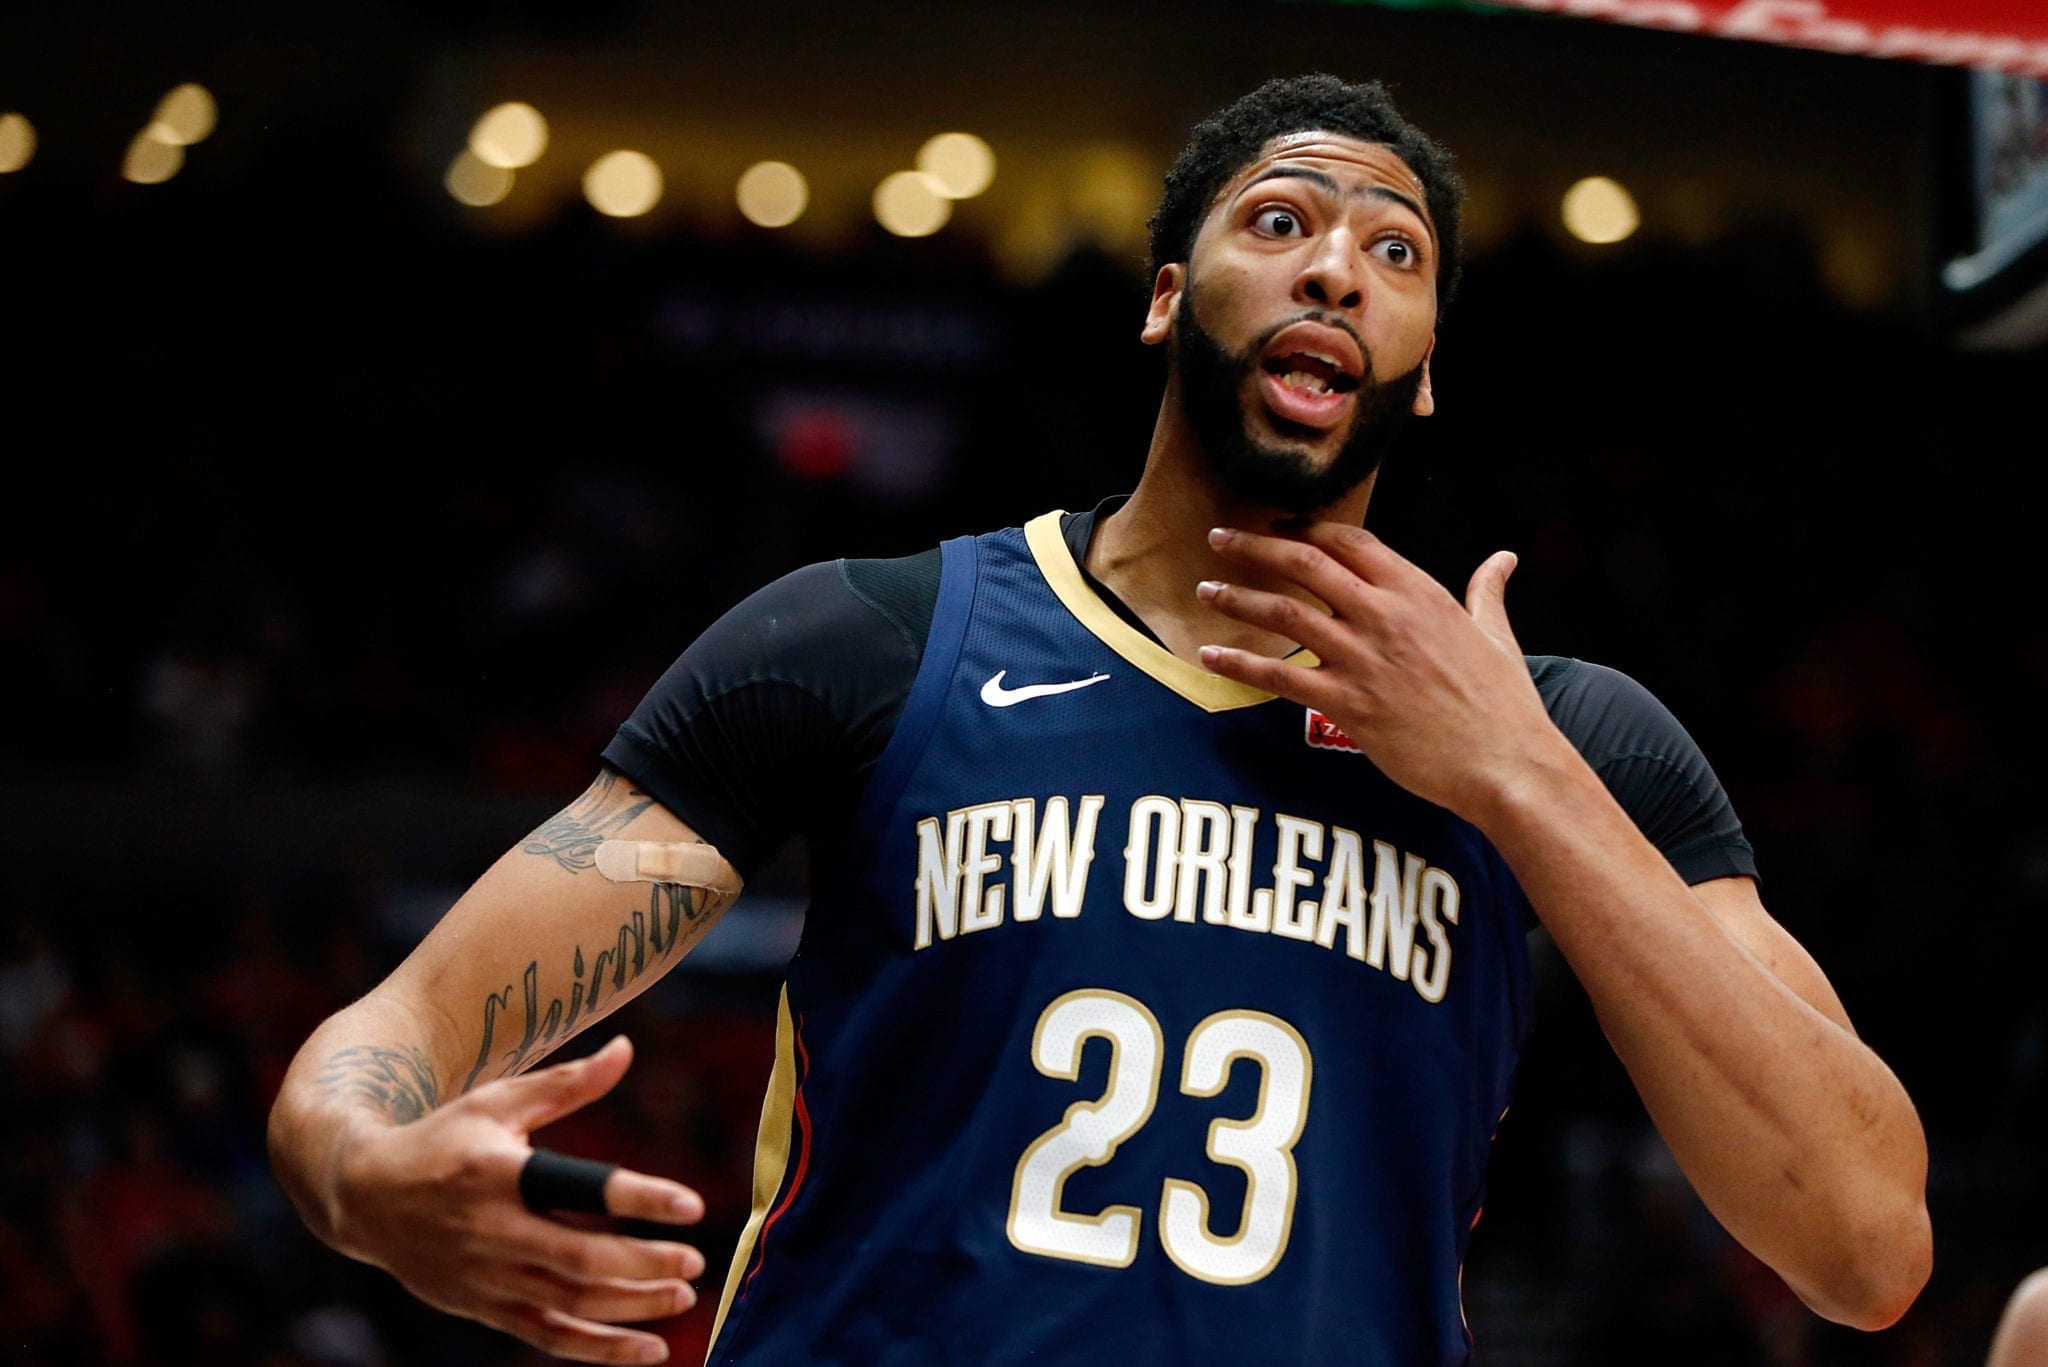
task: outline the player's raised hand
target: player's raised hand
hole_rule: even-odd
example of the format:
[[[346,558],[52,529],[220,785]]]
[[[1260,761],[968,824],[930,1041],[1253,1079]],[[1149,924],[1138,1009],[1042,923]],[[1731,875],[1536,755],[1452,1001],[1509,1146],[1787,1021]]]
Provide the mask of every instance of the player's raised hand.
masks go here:
[[[1318,709],[1333,719],[1386,774],[1419,795],[1474,821],[1526,765],[1542,763],[1567,742],[1550,721],[1521,655],[1506,614],[1503,590],[1516,561],[1510,552],[1496,552],[1475,571],[1462,606],[1430,576],[1363,528],[1315,521],[1294,538],[1219,529],[1210,535],[1213,549],[1266,583],[1281,579],[1302,586],[1332,609],[1328,615],[1285,594],[1212,581],[1199,586],[1202,600],[1233,618],[1285,637],[1315,652],[1322,666],[1312,670],[1244,650],[1205,646],[1202,661],[1212,671]]]
[[[632,1048],[622,1036],[587,1058],[485,1084],[408,1125],[363,1127],[352,1133],[342,1163],[334,1241],[344,1252],[388,1271],[416,1296],[438,1308],[482,1322],[565,1359],[610,1363],[662,1361],[668,1352],[660,1336],[616,1326],[666,1317],[691,1307],[697,1297],[688,1282],[704,1272],[703,1255],[688,1245],[574,1228],[526,1209],[520,1193],[521,1172],[532,1152],[529,1132],[595,1101],[615,1087],[631,1062]],[[602,1184],[603,1207],[612,1216],[670,1223],[693,1223],[704,1214],[699,1194],[673,1181],[616,1168]]]

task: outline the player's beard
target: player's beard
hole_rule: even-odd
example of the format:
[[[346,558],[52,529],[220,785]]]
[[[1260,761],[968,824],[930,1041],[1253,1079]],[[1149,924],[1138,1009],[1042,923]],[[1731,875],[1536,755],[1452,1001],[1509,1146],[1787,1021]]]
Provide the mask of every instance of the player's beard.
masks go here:
[[[1180,407],[1191,431],[1225,490],[1240,499],[1298,516],[1320,510],[1342,498],[1376,470],[1410,417],[1422,377],[1422,362],[1406,373],[1382,381],[1374,377],[1372,356],[1360,346],[1366,370],[1357,389],[1350,433],[1328,465],[1319,466],[1306,446],[1266,444],[1251,436],[1245,394],[1258,380],[1262,350],[1285,327],[1308,318],[1324,321],[1313,313],[1291,318],[1264,333],[1243,354],[1231,355],[1196,321],[1194,281],[1187,277],[1177,317],[1175,353]]]

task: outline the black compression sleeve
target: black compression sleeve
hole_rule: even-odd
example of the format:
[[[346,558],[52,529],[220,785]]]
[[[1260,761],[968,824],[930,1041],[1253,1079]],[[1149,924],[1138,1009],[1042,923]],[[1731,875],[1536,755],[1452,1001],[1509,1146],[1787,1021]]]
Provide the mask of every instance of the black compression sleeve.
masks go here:
[[[807,566],[761,589],[715,622],[668,669],[603,751],[604,759],[665,805],[722,853],[744,877],[751,877],[792,834],[812,829],[851,802],[885,745],[916,673],[935,598],[939,559],[937,550],[896,561],[850,561]]]
[[[1655,696],[1627,675],[1599,665],[1547,657],[1531,657],[1530,666],[1555,723],[1570,738],[1646,836],[1689,884],[1735,875],[1757,876],[1755,857],[1727,794],[1695,741]]]

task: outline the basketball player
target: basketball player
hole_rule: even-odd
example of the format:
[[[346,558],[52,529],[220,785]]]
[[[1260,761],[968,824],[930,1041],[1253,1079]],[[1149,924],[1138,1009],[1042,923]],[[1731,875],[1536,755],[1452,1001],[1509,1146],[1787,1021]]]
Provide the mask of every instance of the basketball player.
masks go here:
[[[2048,1268],[2037,1270],[2021,1281],[2008,1301],[1996,1330],[1987,1361],[1987,1367],[2048,1367]]]
[[[815,895],[784,992],[749,1225],[725,1285],[711,1360],[737,1363],[1466,1362],[1458,1283],[1494,1128],[1508,1103],[1530,1002],[1525,930],[1540,922],[1578,975],[1663,1136],[1713,1213],[1822,1316],[1873,1329],[1902,1315],[1929,1272],[1924,1136],[1903,1089],[1854,1032],[1821,970],[1763,910],[1741,826],[1696,745],[1639,685],[1598,666],[1520,654],[1503,604],[1511,554],[1480,564],[1461,603],[1361,526],[1381,456],[1405,419],[1430,413],[1435,324],[1457,278],[1459,187],[1447,155],[1397,115],[1381,88],[1316,77],[1268,84],[1196,128],[1153,221],[1154,289],[1142,336],[1169,349],[1170,375],[1142,478],[1132,496],[898,560],[815,564],[756,594],[691,645],[619,732],[591,789],[490,869],[384,985],[322,1026],[297,1057],[272,1117],[276,1167],[316,1233],[437,1305],[581,1361],[655,1361],[661,1340],[624,1326],[688,1308],[704,1260],[687,1245],[573,1228],[534,1212],[591,1205],[623,1217],[690,1222],[702,1202],[675,1181],[532,1152],[529,1130],[601,1097],[630,1062],[622,1040],[575,1064],[526,1070],[674,965],[786,836],[808,838]]]

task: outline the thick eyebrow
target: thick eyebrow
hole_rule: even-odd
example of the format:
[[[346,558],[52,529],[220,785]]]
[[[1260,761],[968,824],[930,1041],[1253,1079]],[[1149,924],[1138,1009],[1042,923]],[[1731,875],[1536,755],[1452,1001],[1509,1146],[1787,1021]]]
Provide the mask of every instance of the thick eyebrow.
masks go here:
[[[1342,196],[1343,190],[1336,180],[1323,172],[1300,166],[1276,165],[1256,175],[1240,189],[1239,195],[1266,181],[1279,178],[1301,179],[1314,185],[1333,196]],[[1361,198],[1389,201],[1406,208],[1423,222],[1434,238],[1434,225],[1421,204],[1411,197],[1389,187],[1375,184],[1363,187],[1352,193]]]

